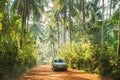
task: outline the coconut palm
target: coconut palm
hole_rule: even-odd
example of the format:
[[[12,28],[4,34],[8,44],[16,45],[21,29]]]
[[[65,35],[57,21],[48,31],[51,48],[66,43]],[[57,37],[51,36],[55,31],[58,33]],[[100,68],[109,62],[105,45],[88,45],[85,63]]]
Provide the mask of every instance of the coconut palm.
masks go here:
[[[74,0],[67,0],[69,1],[65,0],[55,0],[54,3],[55,3],[53,9],[55,16],[55,18],[59,21],[60,21],[61,26],[63,26],[62,30],[63,28],[63,31],[60,31],[63,33],[60,33],[64,35],[63,40],[64,38],[64,42],[66,42],[66,31],[70,34],[68,36],[70,43],[72,40],[72,35],[73,21],[72,19],[75,17],[76,12],[76,8],[74,4],[77,2]],[[57,17],[56,15],[57,13]]]
[[[50,25],[49,26],[47,29],[45,42],[49,42],[51,46],[50,45],[51,49],[52,54],[53,52],[53,57],[55,57],[55,51],[54,53],[55,47],[55,45],[57,41],[56,35],[57,31],[57,29]]]
[[[19,14],[23,17],[25,15],[24,19],[25,17],[25,20],[22,20],[25,25],[26,25],[26,18],[30,19],[29,18],[31,14],[32,14],[35,19],[38,20],[42,14],[43,10],[44,12],[43,5],[40,5],[40,4],[39,0],[14,0],[14,1],[11,8],[12,12],[14,13],[18,12],[16,13]],[[24,11],[24,15],[23,14]]]
[[[35,1],[37,0],[14,0],[14,1],[11,8],[12,12],[15,13],[17,12],[17,14],[20,14],[22,18],[22,29],[23,33],[21,34],[23,34],[21,37],[21,38],[20,43],[22,48],[22,44],[24,43],[22,43],[25,37],[26,36],[25,35],[27,31],[26,20],[30,18],[29,17],[32,13],[33,15],[33,16],[37,21],[40,17],[41,13],[43,10],[43,6],[40,5],[36,2],[40,0]],[[23,38],[22,36],[23,36],[24,36]]]
[[[65,23],[67,19],[66,16],[67,16],[66,13],[67,15],[66,8],[66,2],[68,1],[64,0],[55,0],[54,3],[54,7],[53,8],[54,14],[53,15],[55,19],[57,24],[56,23],[58,30],[58,43],[60,43],[60,35],[64,34],[64,43],[65,41],[65,27],[66,23]],[[61,30],[60,28],[62,28],[62,26],[64,23],[64,30],[62,32]],[[62,20],[63,18],[64,22],[63,24]],[[56,7],[58,4],[59,6],[56,8]],[[62,33],[60,34],[61,31]]]
[[[101,9],[103,8],[99,5],[100,0],[99,2],[99,0],[95,0],[93,1],[89,1],[86,5],[86,11],[87,17],[89,20],[89,22],[95,24],[93,23],[97,23],[94,21],[98,21],[102,19]]]
[[[83,22],[83,26],[85,30],[85,0],[82,0],[82,10]]]
[[[120,8],[119,10],[119,29],[118,33],[119,31],[118,38],[118,54],[120,57]]]
[[[11,8],[12,12],[16,13],[16,11],[18,15],[19,13],[22,17],[23,8],[25,5],[26,8],[26,12],[25,10],[26,16],[27,17],[29,17],[31,13],[32,14],[34,14],[32,15],[36,17],[36,19],[40,18],[42,12],[44,11],[43,6],[44,5],[40,5],[42,4],[38,1],[40,0],[14,0],[14,1]],[[23,4],[24,2],[25,4],[24,6]]]
[[[113,20],[115,21],[111,23],[114,24],[118,25],[118,42],[117,53],[119,57],[120,55],[120,7],[118,7],[118,8],[115,12],[112,17],[112,22]],[[118,18],[118,16],[119,16],[119,17]]]

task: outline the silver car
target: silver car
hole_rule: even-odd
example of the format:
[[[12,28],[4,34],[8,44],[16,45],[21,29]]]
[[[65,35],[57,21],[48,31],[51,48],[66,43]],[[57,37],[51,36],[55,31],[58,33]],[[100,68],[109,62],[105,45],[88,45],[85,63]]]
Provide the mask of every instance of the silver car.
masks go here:
[[[62,70],[67,71],[67,64],[63,58],[54,58],[52,62],[52,70],[54,71],[58,70]]]

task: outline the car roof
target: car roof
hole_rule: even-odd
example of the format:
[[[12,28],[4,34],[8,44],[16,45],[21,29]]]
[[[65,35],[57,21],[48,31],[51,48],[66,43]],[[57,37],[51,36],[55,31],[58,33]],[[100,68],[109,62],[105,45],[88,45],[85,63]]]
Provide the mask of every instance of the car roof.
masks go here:
[[[65,60],[62,58],[54,58],[54,60],[56,60],[60,59]]]

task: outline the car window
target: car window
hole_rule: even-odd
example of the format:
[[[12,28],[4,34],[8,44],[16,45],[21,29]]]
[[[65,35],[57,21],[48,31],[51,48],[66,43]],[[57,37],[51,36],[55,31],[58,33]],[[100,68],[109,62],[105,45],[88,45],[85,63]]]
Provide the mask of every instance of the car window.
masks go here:
[[[54,60],[54,62],[57,62],[57,60]]]
[[[60,59],[58,59],[58,62],[64,62],[64,60]]]
[[[65,61],[62,59],[54,59],[54,63],[55,62],[61,63]]]

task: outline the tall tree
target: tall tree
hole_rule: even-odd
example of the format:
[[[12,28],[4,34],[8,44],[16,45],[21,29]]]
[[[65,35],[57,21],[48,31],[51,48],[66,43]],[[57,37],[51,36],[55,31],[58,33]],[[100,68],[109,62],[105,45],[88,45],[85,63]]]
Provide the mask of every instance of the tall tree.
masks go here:
[[[25,32],[26,28],[26,0],[23,0],[23,5],[22,9],[23,7],[22,12],[22,30],[23,32],[21,37],[20,44],[21,49],[22,49],[24,38],[25,40],[25,36],[26,30]]]
[[[20,34],[22,34],[20,42],[21,48],[22,48],[23,41],[25,40],[24,37],[25,39],[25,35],[28,29],[28,26],[26,24],[26,19],[29,19],[29,17],[32,13],[33,17],[34,18],[36,18],[33,20],[38,20],[40,17],[42,11],[43,13],[43,5],[42,7],[39,3],[41,2],[38,0],[14,0],[14,1],[12,5],[11,9],[14,14],[16,14],[17,11],[17,14],[20,14],[22,18],[22,33]]]
[[[65,3],[63,12],[64,16],[64,43],[66,43],[66,23],[67,11],[67,6],[65,1],[64,5]]]
[[[57,38],[58,46],[59,48],[60,40],[60,32],[59,19],[59,10],[57,10],[54,16],[55,18],[57,29],[58,30],[57,34],[58,40]]]
[[[118,53],[117,53],[120,57],[120,7],[119,10],[119,17],[118,30]]]
[[[72,8],[72,5],[73,7],[72,2],[74,0],[69,0],[69,25],[68,29],[69,33],[69,38],[70,44],[72,42],[71,39],[71,29],[72,25],[71,22],[72,24],[71,19],[71,14],[72,10],[71,12]]]
[[[82,10],[83,22],[83,27],[85,30],[85,0],[82,0]]]
[[[101,35],[101,46],[103,49],[103,41],[104,37],[103,39],[104,35],[104,30],[103,32],[104,26],[104,0],[102,0],[102,22]]]
[[[46,38],[47,37],[45,41],[47,42],[51,42],[50,43],[51,52],[53,53],[53,57],[55,57],[55,51],[54,53],[55,48],[55,44],[57,41],[56,35],[57,31],[58,30],[54,27],[50,25],[49,26],[46,34]]]
[[[63,41],[62,42],[64,41],[65,42],[69,40],[71,43],[72,41],[72,35],[73,21],[74,16],[75,18],[76,9],[74,5],[75,0],[55,0],[54,4],[55,2],[55,4],[53,8],[53,11],[54,9],[55,13],[59,13],[59,18],[58,16],[59,19],[58,20],[60,21],[62,29],[61,27],[62,30],[61,33]],[[67,36],[66,38],[66,34],[68,34]]]

